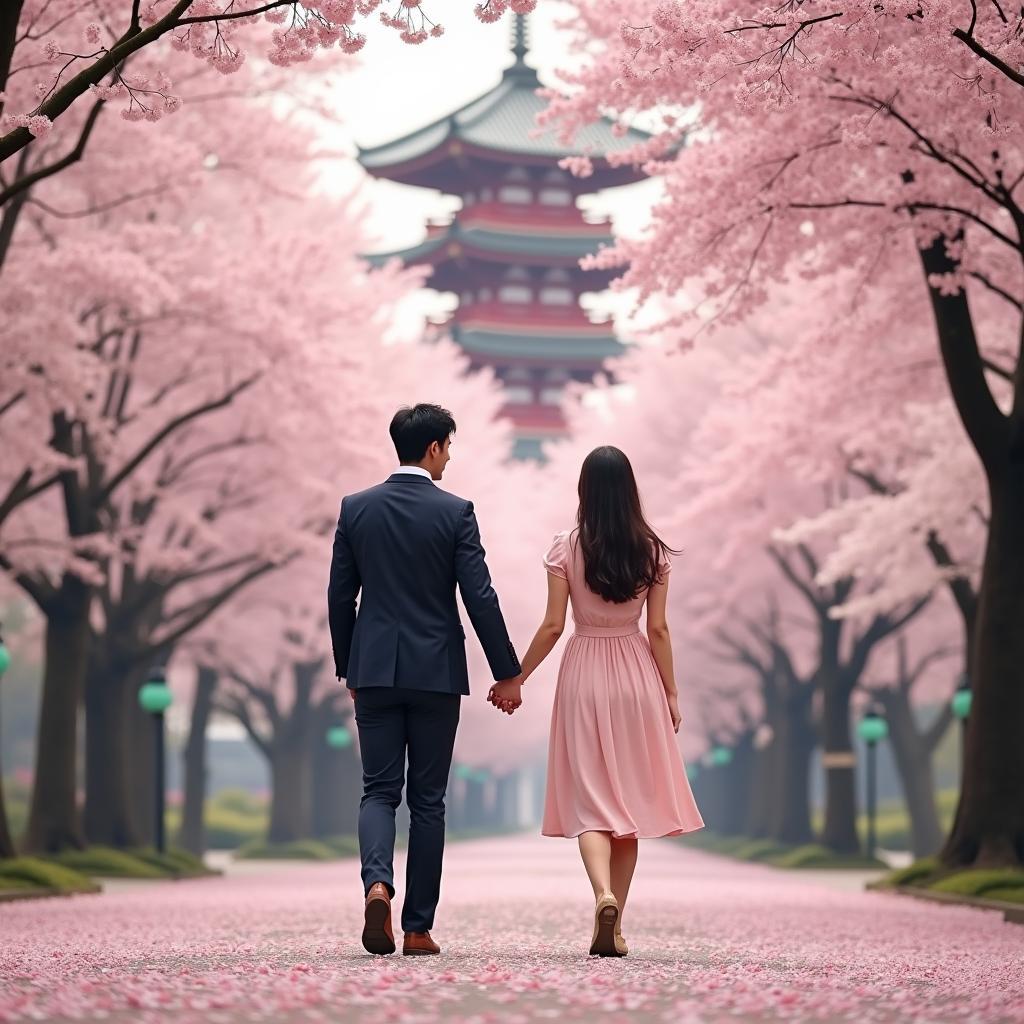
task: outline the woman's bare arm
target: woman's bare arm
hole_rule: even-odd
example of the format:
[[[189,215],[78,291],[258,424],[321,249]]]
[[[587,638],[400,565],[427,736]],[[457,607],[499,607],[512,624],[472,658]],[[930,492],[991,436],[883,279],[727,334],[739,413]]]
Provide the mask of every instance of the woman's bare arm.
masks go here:
[[[647,633],[653,656],[661,678],[671,714],[674,728],[678,732],[680,721],[680,714],[678,708],[678,695],[674,672],[671,638],[666,615],[668,586],[667,577],[663,577],[662,581],[649,588],[646,605],[647,621]]]
[[[553,573],[547,573],[548,589],[547,606],[544,618],[533,639],[521,663],[524,683],[550,653],[564,631],[569,594],[569,588],[567,580]]]

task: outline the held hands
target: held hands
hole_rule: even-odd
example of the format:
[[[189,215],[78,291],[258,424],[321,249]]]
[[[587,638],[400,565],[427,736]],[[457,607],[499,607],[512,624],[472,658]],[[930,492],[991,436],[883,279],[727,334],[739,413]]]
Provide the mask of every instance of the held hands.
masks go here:
[[[500,710],[510,715],[522,704],[521,690],[523,683],[523,677],[521,674],[515,677],[494,684],[488,694],[487,700]]]

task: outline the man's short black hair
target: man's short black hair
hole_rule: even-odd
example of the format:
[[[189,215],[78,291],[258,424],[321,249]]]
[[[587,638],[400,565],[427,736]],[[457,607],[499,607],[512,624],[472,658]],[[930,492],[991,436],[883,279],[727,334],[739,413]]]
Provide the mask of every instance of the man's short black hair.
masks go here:
[[[437,405],[420,403],[412,407],[403,407],[394,415],[389,429],[400,463],[405,464],[422,462],[431,443],[435,441],[443,447],[444,443],[456,430],[456,424],[450,412]]]

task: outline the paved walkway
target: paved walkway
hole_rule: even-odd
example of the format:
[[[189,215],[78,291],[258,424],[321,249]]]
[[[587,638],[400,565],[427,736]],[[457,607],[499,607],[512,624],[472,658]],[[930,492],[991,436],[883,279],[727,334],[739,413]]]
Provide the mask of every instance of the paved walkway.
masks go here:
[[[1004,924],[998,914],[864,892],[687,850],[672,840],[645,842],[624,930],[633,950],[626,960],[591,960],[585,955],[591,932],[589,891],[572,842],[522,836],[451,845],[443,901],[434,935],[445,946],[442,958],[371,958],[361,950],[358,870],[354,863],[249,866],[224,878],[126,887],[97,896],[0,906],[0,1021],[108,1020],[218,1024],[318,1021],[388,1024],[523,1024],[560,1019],[637,1024],[701,1024],[723,1021],[907,1021],[1024,1022],[1024,927]]]

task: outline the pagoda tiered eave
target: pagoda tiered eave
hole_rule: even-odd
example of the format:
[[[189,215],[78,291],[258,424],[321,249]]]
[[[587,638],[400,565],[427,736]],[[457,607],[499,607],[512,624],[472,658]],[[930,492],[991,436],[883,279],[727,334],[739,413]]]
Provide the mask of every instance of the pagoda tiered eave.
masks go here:
[[[543,233],[544,249],[538,250],[538,233],[479,227],[466,227],[456,221],[443,231],[428,237],[417,245],[384,253],[374,253],[365,257],[375,266],[380,266],[392,259],[399,259],[409,267],[419,263],[429,263],[436,266],[447,260],[481,259],[496,263],[517,263],[528,255],[530,262],[548,266],[573,266],[603,246],[610,246],[614,240],[609,234],[559,233],[551,229]]]
[[[520,62],[505,70],[500,82],[491,90],[448,115],[388,143],[358,149],[357,160],[372,176],[445,191],[454,173],[464,173],[471,162],[507,166],[510,158],[523,165],[547,166],[566,156],[588,156],[593,173],[580,181],[580,190],[592,191],[638,181],[645,177],[642,171],[629,163],[614,167],[607,158],[649,140],[649,134],[630,128],[623,132],[606,118],[580,128],[571,144],[562,143],[555,128],[538,128],[537,117],[547,108],[547,101],[536,92],[542,86],[534,70]]]
[[[626,346],[606,329],[601,333],[573,333],[561,331],[548,334],[511,332],[507,328],[503,330],[491,329],[470,324],[453,324],[450,329],[451,337],[471,356],[487,357],[500,356],[509,364],[525,363],[533,365],[567,366],[619,357],[624,353]]]

